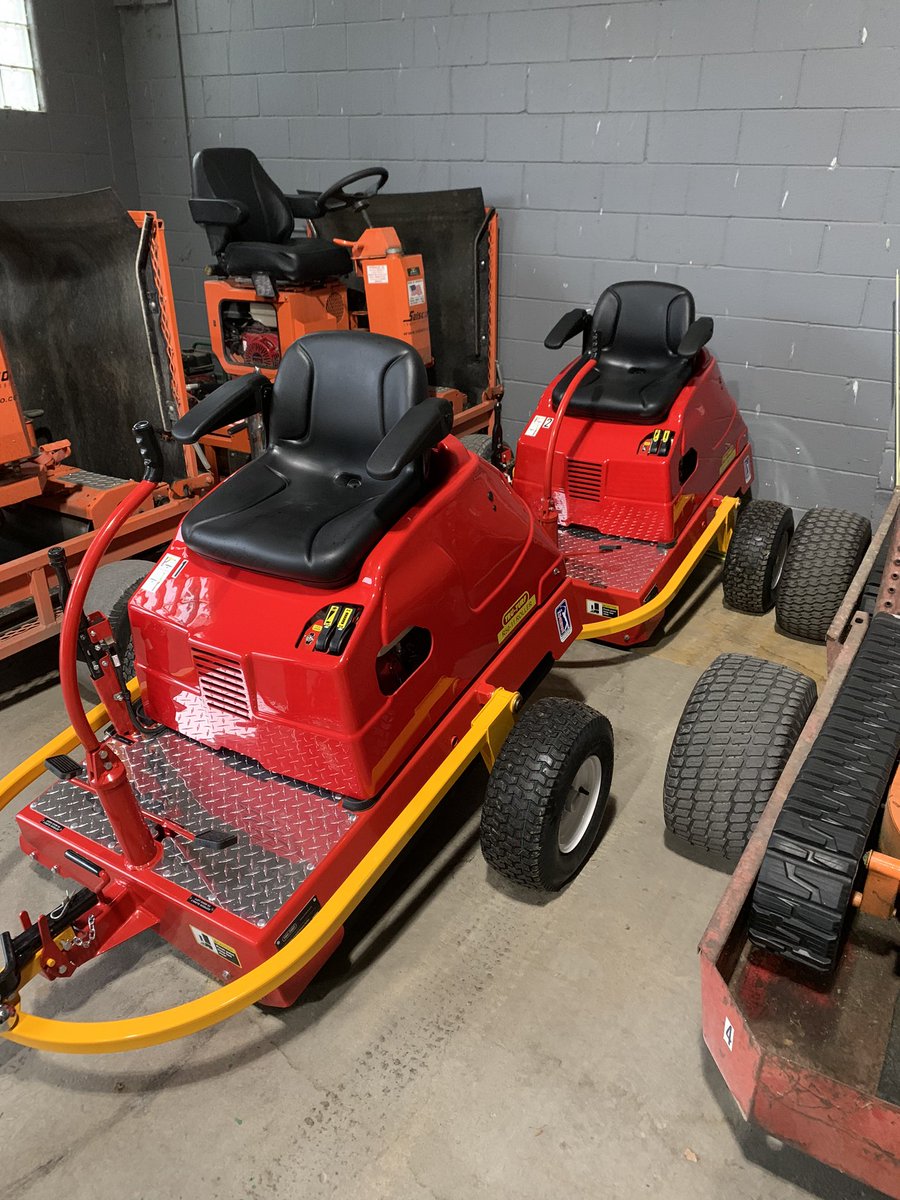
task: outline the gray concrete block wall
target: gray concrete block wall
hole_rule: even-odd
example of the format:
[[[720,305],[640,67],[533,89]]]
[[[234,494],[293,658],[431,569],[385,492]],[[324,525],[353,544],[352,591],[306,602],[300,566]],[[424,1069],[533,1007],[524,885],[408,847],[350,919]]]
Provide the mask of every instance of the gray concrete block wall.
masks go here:
[[[284,188],[323,186],[362,163],[385,162],[397,190],[479,185],[502,213],[501,342],[510,434],[518,434],[544,383],[566,357],[543,350],[541,339],[562,308],[593,303],[602,288],[622,277],[676,279],[693,290],[699,310],[717,318],[713,348],[750,424],[757,448],[758,495],[787,499],[800,509],[825,502],[870,511],[885,488],[884,451],[890,413],[892,275],[900,256],[900,187],[895,134],[900,108],[900,5],[871,0],[627,0],[598,4],[527,0],[177,0],[177,6],[125,9],[122,16],[131,83],[142,200],[152,195],[173,228],[182,331],[199,337],[206,329],[199,297],[206,244],[186,219],[186,155],[207,144],[245,144],[254,149]],[[175,109],[181,96],[187,144],[181,144]],[[180,56],[184,87],[172,74]]]
[[[112,0],[33,0],[31,7],[37,56],[45,105],[44,112],[28,112],[0,109],[0,198],[38,197],[113,186],[125,204],[136,207],[139,195],[118,15]]]

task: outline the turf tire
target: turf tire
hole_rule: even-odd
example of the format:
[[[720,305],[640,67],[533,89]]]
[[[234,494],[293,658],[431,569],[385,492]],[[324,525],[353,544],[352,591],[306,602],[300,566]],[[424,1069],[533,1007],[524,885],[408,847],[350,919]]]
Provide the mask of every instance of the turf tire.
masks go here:
[[[726,555],[723,573],[723,590],[725,603],[732,609],[749,614],[762,614],[770,610],[775,603],[781,572],[794,528],[793,512],[789,507],[775,501],[751,500],[741,510]]]
[[[723,654],[712,662],[691,692],[678,725],[666,768],[663,798],[665,824],[670,833],[696,847],[731,860],[740,857],[772,793],[816,701],[816,685],[812,679],[786,667],[741,654]]]
[[[776,625],[785,633],[820,643],[825,641],[828,629],[838,610],[871,540],[871,522],[857,514],[839,509],[818,508],[810,510],[801,518],[787,555],[776,600]]]
[[[476,433],[462,436],[459,441],[472,453],[486,461],[492,461],[493,443],[493,435],[485,433]]]
[[[566,698],[543,698],[528,707],[503,744],[488,781],[481,819],[481,847],[487,863],[512,882],[546,893],[557,892],[579,872],[593,852],[601,830],[608,800],[614,760],[613,732],[607,719],[586,705]],[[577,843],[565,854],[560,848],[559,828],[567,798],[579,769],[594,755],[601,765],[600,791],[590,820]]]

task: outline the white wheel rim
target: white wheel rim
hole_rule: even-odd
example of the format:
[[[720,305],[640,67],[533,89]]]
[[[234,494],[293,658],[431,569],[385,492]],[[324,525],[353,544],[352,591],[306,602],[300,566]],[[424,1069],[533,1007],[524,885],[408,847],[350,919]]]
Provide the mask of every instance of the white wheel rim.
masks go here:
[[[572,782],[563,807],[558,829],[558,844],[560,853],[569,854],[579,845],[591,823],[598,805],[603,779],[602,764],[596,754],[584,759]]]
[[[776,554],[775,564],[773,570],[771,584],[771,590],[774,591],[779,585],[790,542],[790,538],[787,532],[785,532],[779,542]]]

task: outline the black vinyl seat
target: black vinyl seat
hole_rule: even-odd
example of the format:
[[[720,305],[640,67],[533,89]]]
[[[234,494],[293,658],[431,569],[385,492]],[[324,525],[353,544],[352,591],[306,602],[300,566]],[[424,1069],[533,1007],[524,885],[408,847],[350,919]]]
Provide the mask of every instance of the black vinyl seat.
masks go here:
[[[353,265],[346,250],[320,238],[302,238],[276,244],[248,241],[234,241],[225,246],[222,256],[222,267],[229,276],[251,276],[262,273],[275,279],[297,283],[313,283],[347,274]]]
[[[712,333],[712,321],[708,317],[695,322],[694,298],[687,289],[670,283],[651,281],[631,281],[614,284],[603,292],[590,318],[585,314],[576,330],[584,333],[583,356],[553,394],[557,406],[576,370],[583,366],[587,358],[596,358],[596,364],[581,381],[569,401],[568,412],[582,417],[657,422],[664,418],[696,368],[700,351]]]
[[[271,278],[296,283],[314,283],[349,273],[353,267],[347,250],[324,238],[293,238],[295,218],[316,216],[313,194],[305,193],[288,198],[266,172],[255,155],[245,148],[217,147],[198,151],[192,162],[193,196],[190,205],[195,221],[205,227],[211,248],[226,275],[251,276],[262,274]]]
[[[191,550],[214,561],[268,575],[324,587],[349,583],[380,538],[427,489],[427,450],[448,433],[452,423],[452,410],[446,402],[427,397],[427,377],[421,358],[409,345],[392,338],[361,332],[317,332],[295,342],[284,355],[267,400],[268,449],[223,482],[189,512],[182,523],[182,537]],[[249,375],[224,385],[189,413],[172,431],[179,442],[193,441],[222,423],[222,402],[215,399],[256,389],[265,396],[270,386],[261,375]]]

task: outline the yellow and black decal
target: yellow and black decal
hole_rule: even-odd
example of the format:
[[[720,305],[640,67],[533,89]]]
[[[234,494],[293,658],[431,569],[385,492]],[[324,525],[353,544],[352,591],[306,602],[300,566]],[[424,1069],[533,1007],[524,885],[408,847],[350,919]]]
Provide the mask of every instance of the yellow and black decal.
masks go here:
[[[215,937],[193,926],[189,926],[196,942],[203,947],[237,967],[241,966],[240,959],[235,949]]]
[[[651,434],[644,438],[639,447],[639,453],[647,454],[660,457],[667,457],[672,449],[675,437],[674,431],[667,429],[657,428]]]
[[[504,614],[501,627],[497,635],[498,645],[504,641],[536,606],[536,596],[526,591],[517,600]]]
[[[587,600],[586,607],[588,615],[595,616],[605,619],[611,619],[619,616],[619,607],[615,605],[595,600]]]
[[[342,653],[363,610],[362,605],[352,605],[330,604],[327,608],[321,609],[308,621],[296,644],[299,648],[301,641],[315,651],[338,656]]]

